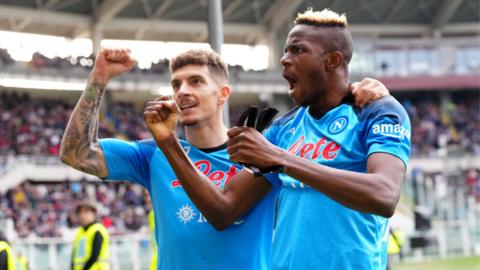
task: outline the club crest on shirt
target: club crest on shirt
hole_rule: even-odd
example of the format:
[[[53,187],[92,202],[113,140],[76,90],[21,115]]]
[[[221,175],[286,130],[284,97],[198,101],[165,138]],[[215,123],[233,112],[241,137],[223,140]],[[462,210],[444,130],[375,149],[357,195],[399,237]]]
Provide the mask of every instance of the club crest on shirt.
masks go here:
[[[340,116],[331,122],[328,129],[329,133],[333,134],[337,134],[345,130],[348,125],[348,118],[345,116]]]

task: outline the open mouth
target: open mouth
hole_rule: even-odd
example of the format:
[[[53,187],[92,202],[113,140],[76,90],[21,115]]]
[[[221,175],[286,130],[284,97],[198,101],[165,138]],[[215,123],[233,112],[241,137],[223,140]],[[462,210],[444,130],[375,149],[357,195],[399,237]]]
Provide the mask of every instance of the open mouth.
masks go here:
[[[297,85],[297,80],[292,76],[288,75],[284,73],[283,76],[288,82],[290,86],[290,88],[288,89],[293,90]]]
[[[196,104],[192,103],[184,103],[186,104],[181,104],[179,107],[181,111],[196,107]]]

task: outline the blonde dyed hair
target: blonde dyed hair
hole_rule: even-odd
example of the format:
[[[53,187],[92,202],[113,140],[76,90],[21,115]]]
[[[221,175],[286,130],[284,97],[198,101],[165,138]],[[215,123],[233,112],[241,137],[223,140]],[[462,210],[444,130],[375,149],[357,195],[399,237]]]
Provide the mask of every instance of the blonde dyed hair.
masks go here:
[[[294,21],[294,25],[300,24],[304,24],[318,26],[332,26],[347,27],[348,25],[347,19],[345,14],[339,14],[327,8],[320,11],[314,11],[311,7],[303,13],[298,13]]]
[[[321,37],[319,41],[327,52],[331,52],[338,51],[342,53],[344,57],[344,63],[348,65],[352,57],[353,51],[353,47],[351,34],[348,28],[348,22],[345,14],[339,14],[326,8],[321,11],[313,11],[311,8],[303,13],[298,14],[294,21],[294,25],[305,25],[312,26],[318,29],[318,33]]]

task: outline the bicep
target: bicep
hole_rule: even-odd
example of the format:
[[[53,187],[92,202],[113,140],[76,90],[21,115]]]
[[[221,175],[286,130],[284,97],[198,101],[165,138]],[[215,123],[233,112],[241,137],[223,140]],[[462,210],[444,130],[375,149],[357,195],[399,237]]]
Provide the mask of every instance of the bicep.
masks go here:
[[[367,173],[375,174],[391,188],[397,193],[399,193],[401,188],[405,173],[405,165],[403,161],[399,158],[391,154],[381,152],[377,152],[372,154],[368,157],[367,164]]]
[[[256,177],[245,169],[243,169],[238,173],[226,184],[224,189],[224,193],[227,197],[231,207],[236,217],[244,214],[265,196],[272,189],[272,185],[262,176]]]
[[[86,158],[79,164],[79,167],[83,172],[97,176],[101,178],[106,178],[108,175],[108,170],[105,159],[105,156],[102,149],[98,143],[90,148]]]
[[[79,154],[62,154],[61,157],[62,162],[76,169],[89,174],[104,178],[108,175],[108,171],[103,151],[98,143],[90,146],[87,148],[76,149],[72,150]]]

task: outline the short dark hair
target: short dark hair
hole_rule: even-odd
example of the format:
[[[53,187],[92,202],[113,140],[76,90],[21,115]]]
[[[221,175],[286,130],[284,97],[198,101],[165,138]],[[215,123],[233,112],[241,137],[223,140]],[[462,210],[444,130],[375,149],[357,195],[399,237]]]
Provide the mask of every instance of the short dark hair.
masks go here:
[[[75,210],[77,214],[78,214],[81,209],[86,209],[96,214],[97,213],[97,209],[95,203],[94,203],[90,201],[80,201],[76,206]]]
[[[314,11],[309,9],[303,13],[299,13],[294,20],[294,25],[302,24],[322,28],[322,35],[325,40],[322,44],[323,46],[328,52],[339,51],[343,54],[346,65],[349,63],[352,57],[353,51],[352,39],[350,31],[348,29],[348,23],[345,14],[340,15],[337,13],[328,9],[324,9],[321,11]]]
[[[213,51],[207,50],[197,50],[190,50],[186,52],[182,53],[175,57],[171,59],[169,68],[171,73],[172,73],[181,68],[190,65],[207,66],[210,72],[215,75],[219,77],[228,81],[229,76],[227,64],[224,62],[219,54]]]

